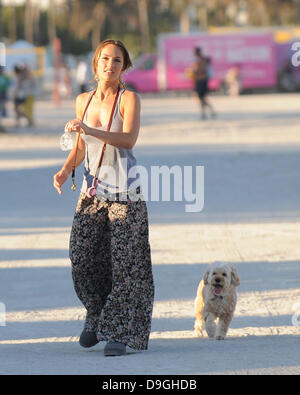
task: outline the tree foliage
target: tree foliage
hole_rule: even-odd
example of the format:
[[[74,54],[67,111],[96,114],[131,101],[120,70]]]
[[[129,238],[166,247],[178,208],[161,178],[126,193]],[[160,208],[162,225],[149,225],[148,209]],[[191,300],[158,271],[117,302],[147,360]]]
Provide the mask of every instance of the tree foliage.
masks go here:
[[[154,50],[156,46],[156,35],[163,32],[182,31],[183,32],[205,30],[211,26],[264,26],[297,25],[300,19],[300,0],[65,0],[56,4],[55,0],[50,1],[52,6],[48,11],[40,9],[37,2],[27,0],[23,6],[3,6],[1,17],[2,33],[10,41],[26,38],[37,45],[48,45],[51,35],[55,34],[62,40],[62,48],[65,53],[80,54],[94,49],[101,40],[109,37],[118,38],[125,41],[131,52],[135,55],[144,50]]]

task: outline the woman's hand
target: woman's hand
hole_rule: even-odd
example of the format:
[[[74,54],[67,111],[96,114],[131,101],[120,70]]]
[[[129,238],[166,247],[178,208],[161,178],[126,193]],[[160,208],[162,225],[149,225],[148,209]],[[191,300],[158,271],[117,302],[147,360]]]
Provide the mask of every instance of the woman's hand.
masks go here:
[[[68,174],[69,175],[67,171],[63,169],[62,169],[54,175],[53,180],[53,185],[56,190],[57,188],[58,193],[61,195],[62,193],[61,188],[64,183],[65,183],[68,178]]]
[[[78,133],[87,134],[87,130],[88,128],[81,120],[77,119],[73,119],[73,120],[67,122],[67,123],[65,126],[65,131],[70,132],[74,132]]]

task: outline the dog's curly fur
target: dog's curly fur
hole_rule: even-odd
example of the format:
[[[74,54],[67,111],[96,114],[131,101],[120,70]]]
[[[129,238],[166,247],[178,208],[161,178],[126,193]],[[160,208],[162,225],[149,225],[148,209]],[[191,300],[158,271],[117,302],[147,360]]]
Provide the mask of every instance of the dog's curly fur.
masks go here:
[[[229,326],[232,320],[237,301],[236,286],[240,285],[240,281],[235,267],[231,264],[220,262],[215,262],[209,266],[198,286],[197,295],[195,302],[195,314],[196,318],[194,326],[196,335],[201,337],[203,334],[203,329],[205,329],[209,337],[221,340],[225,339]],[[219,319],[216,326],[215,319]]]

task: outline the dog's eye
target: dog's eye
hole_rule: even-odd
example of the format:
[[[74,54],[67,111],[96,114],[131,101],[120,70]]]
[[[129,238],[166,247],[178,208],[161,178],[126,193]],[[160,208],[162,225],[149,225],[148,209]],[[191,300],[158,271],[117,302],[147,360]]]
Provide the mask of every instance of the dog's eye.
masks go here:
[[[225,273],[223,273],[223,276],[226,277],[228,275]]]

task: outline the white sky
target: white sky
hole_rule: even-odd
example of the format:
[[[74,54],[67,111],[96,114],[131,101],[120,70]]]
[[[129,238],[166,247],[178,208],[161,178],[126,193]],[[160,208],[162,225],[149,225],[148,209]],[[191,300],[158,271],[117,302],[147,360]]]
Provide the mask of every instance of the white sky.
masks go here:
[[[54,3],[58,4],[63,2],[65,0],[31,0],[32,4],[40,4],[41,8],[47,8],[49,3]],[[24,4],[27,1],[25,0],[2,0],[2,5],[5,6],[9,5],[11,6],[15,6]]]

